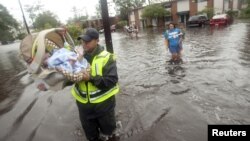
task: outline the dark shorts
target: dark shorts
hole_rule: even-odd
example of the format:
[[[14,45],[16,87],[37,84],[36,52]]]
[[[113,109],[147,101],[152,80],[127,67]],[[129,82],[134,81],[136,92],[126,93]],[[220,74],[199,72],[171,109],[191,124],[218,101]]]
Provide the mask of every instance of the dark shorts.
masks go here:
[[[169,49],[172,54],[177,53],[179,53],[181,49],[180,46],[170,46]]]

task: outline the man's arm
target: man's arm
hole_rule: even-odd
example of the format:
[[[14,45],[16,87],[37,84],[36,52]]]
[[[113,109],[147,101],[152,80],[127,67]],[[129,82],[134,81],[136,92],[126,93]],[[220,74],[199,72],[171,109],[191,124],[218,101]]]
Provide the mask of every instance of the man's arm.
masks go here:
[[[94,85],[100,89],[109,89],[115,86],[118,81],[118,77],[117,70],[116,61],[113,56],[114,55],[110,55],[109,61],[107,63],[104,67],[103,70],[103,76],[98,76],[98,75],[94,77],[92,76],[90,76],[90,80],[88,80],[94,84]]]

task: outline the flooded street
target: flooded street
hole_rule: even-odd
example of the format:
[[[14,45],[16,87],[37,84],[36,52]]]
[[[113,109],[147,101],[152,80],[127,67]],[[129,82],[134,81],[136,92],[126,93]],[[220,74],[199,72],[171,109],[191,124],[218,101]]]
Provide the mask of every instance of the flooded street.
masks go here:
[[[213,29],[207,28],[193,28],[187,29],[183,49],[184,47],[183,56],[184,64],[180,65],[169,65],[166,61],[170,59],[170,54],[165,47],[161,29],[152,29],[140,31],[138,39],[131,39],[122,32],[118,32],[112,33],[113,47],[116,54],[121,91],[117,96],[117,104],[116,111],[117,119],[123,124],[121,141],[207,141],[207,124],[250,124],[250,23],[240,22],[236,22],[232,25],[225,28]],[[86,140],[80,124],[77,108],[74,100],[70,93],[70,86],[60,91],[53,91],[39,92],[36,88],[36,83],[29,79],[24,66],[18,57],[18,51],[19,43],[0,46],[0,76],[1,80],[0,85],[0,140],[7,141],[17,140],[28,141],[45,141],[50,140],[75,141]],[[102,44],[104,42],[103,33],[100,39]]]

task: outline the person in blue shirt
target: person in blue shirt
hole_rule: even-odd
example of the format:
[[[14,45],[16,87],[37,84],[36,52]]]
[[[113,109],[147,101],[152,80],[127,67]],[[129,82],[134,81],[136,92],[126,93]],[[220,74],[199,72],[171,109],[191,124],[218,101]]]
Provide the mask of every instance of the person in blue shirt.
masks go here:
[[[176,26],[172,23],[171,22],[168,26],[168,29],[164,34],[166,46],[167,46],[169,50],[172,55],[171,60],[169,61],[171,64],[176,63],[178,63],[182,61],[180,56],[181,48],[182,48],[181,45],[181,40],[182,42],[181,37],[182,33],[180,29],[175,27]]]

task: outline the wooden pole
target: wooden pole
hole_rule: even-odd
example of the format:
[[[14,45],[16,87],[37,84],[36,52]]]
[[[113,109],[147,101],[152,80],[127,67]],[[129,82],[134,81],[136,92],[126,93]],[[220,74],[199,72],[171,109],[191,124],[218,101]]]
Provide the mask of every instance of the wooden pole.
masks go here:
[[[109,16],[107,2],[107,0],[100,0],[101,8],[101,10],[103,25],[104,30],[105,38],[106,47],[108,52],[113,53],[113,49],[112,40],[110,27]]]

